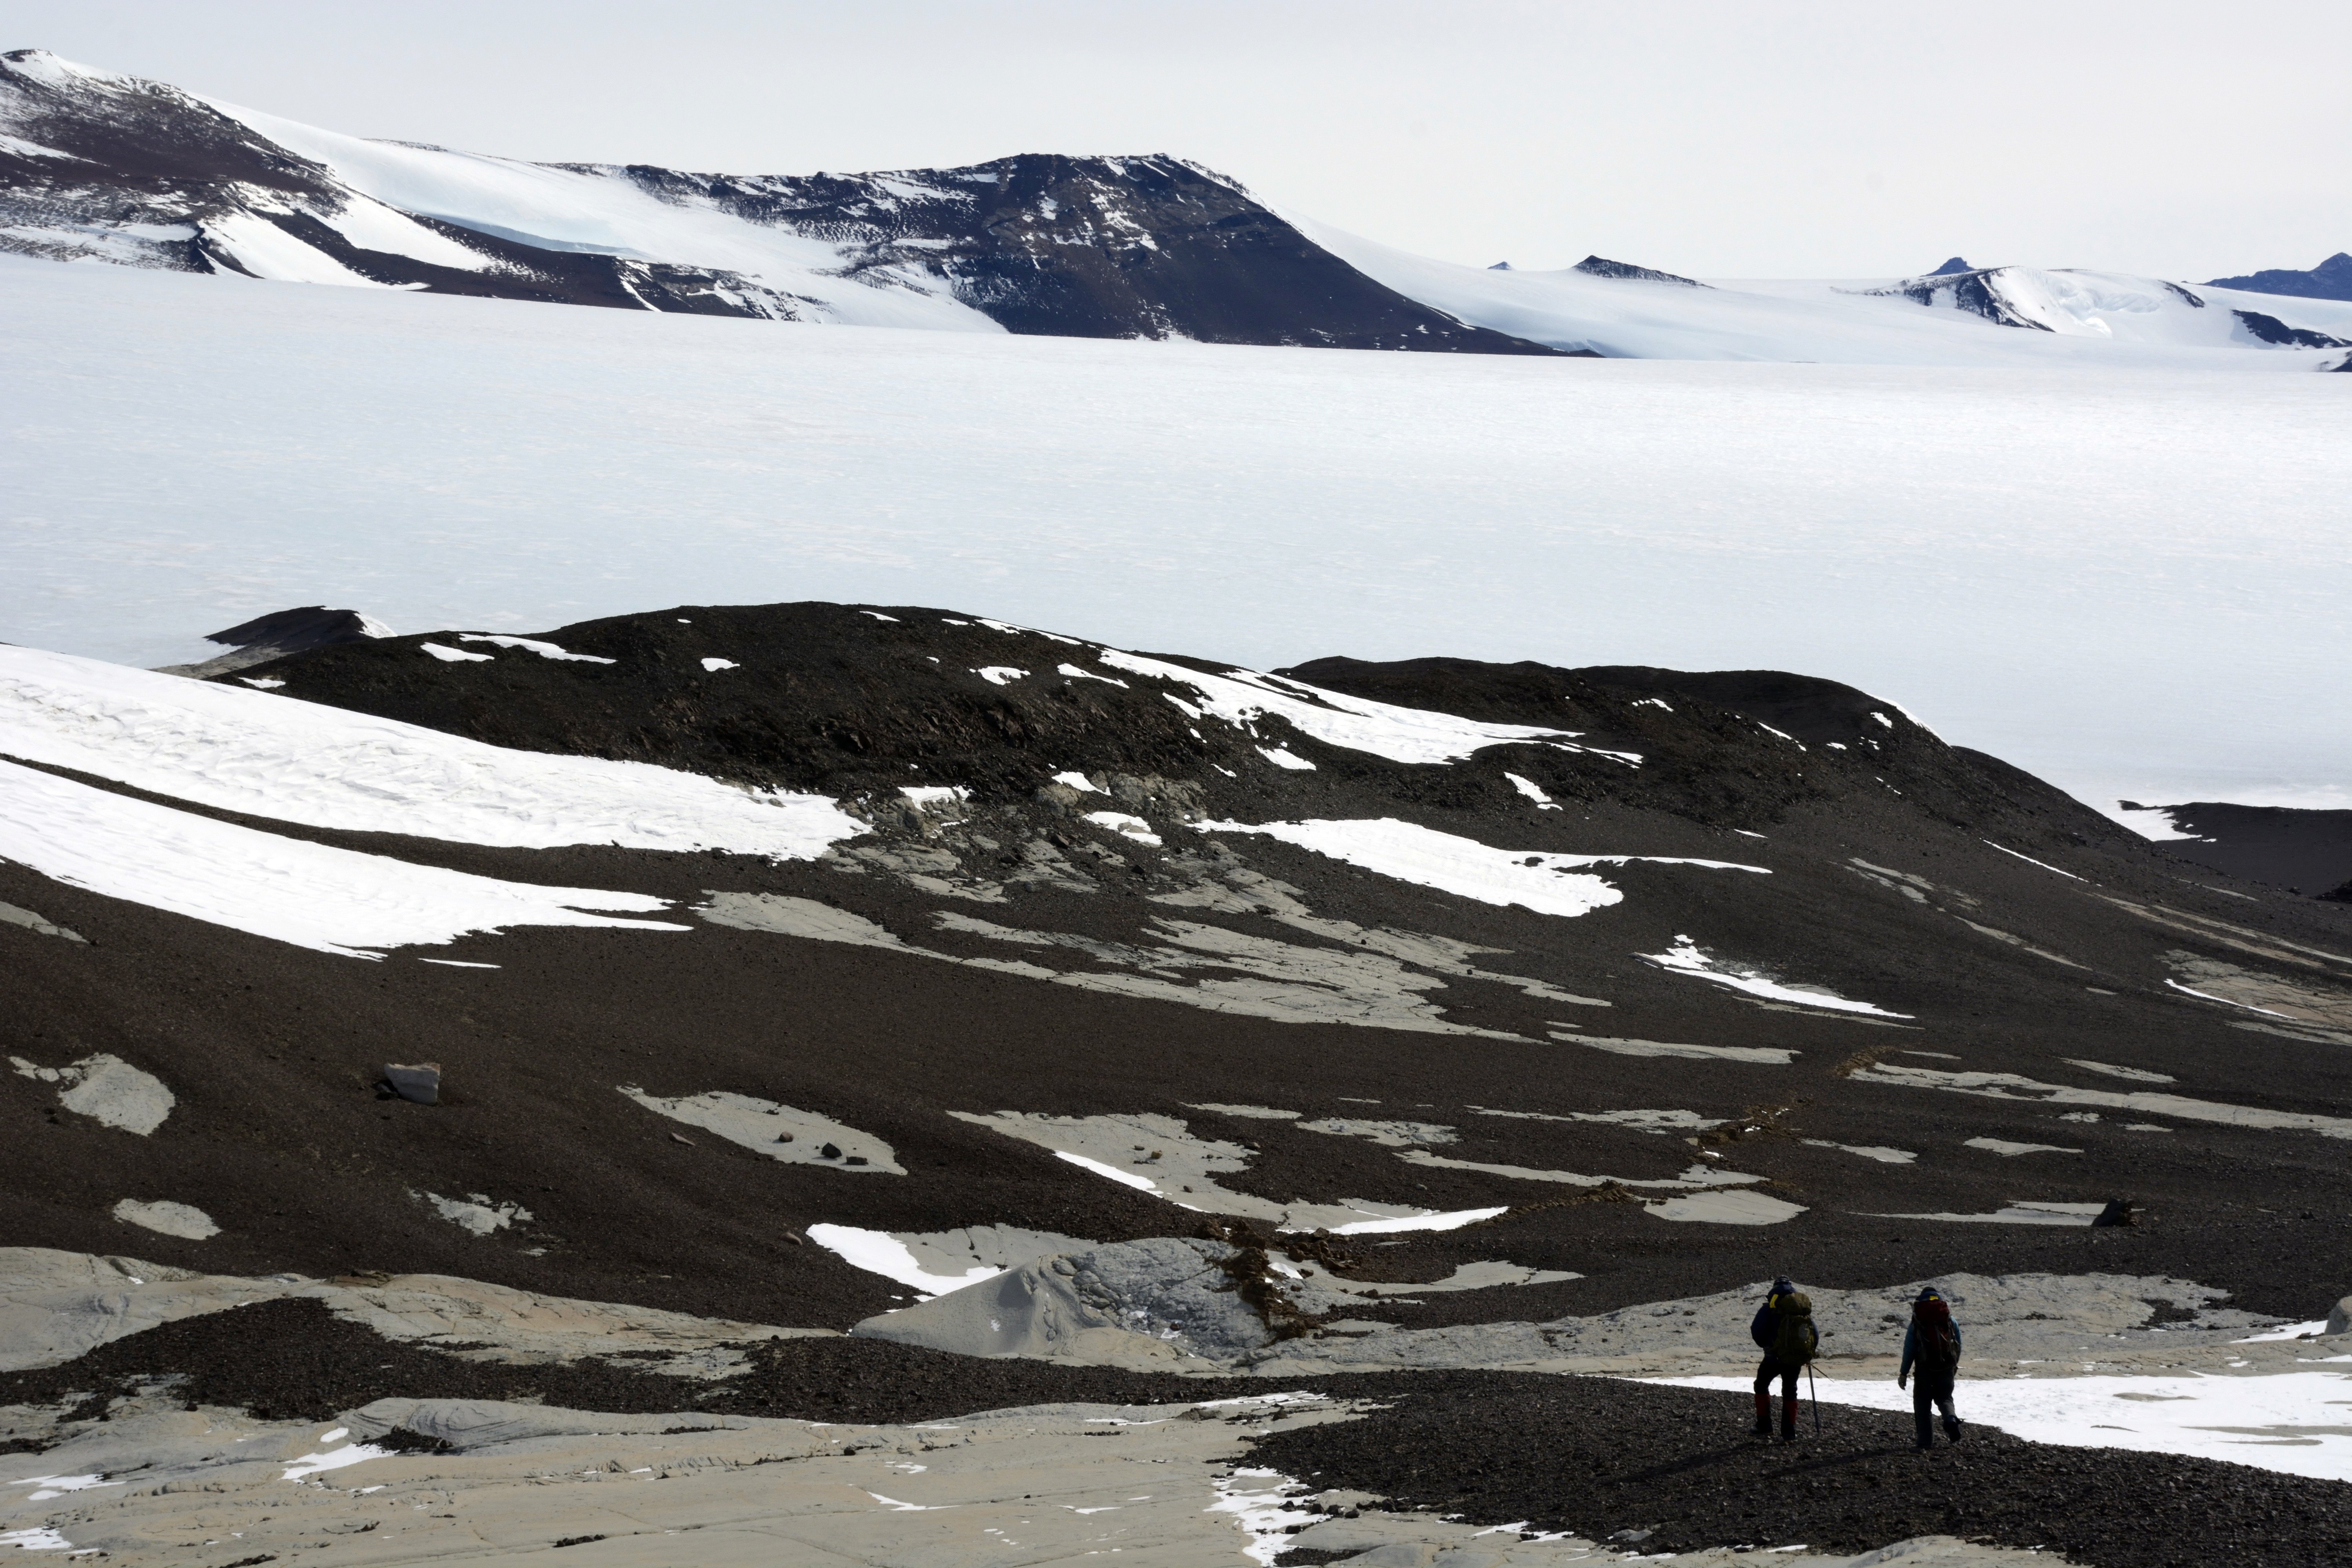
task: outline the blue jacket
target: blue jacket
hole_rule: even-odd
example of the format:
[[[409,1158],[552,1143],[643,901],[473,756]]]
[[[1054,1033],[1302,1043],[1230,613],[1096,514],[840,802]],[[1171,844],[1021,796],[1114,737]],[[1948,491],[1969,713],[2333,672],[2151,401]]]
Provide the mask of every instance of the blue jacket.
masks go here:
[[[1906,1379],[1913,1369],[1916,1357],[1916,1321],[1906,1329],[1897,1381]],[[1952,1329],[1956,1348],[1963,1348],[1960,1326],[1954,1320]],[[1922,1364],[1919,1369],[1924,1378],[1931,1370],[1940,1373],[1950,1369],[1928,1369]]]

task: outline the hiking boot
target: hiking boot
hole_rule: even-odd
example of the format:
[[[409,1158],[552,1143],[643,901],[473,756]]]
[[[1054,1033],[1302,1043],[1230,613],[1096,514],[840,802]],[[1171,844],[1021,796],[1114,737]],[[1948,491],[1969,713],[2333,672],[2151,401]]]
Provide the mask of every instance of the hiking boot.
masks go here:
[[[1956,1444],[1962,1440],[1962,1425],[1957,1417],[1946,1417],[1943,1426],[1948,1441]]]
[[[1751,1436],[1761,1439],[1769,1439],[1772,1435],[1772,1427],[1769,1419],[1759,1419],[1751,1429]]]

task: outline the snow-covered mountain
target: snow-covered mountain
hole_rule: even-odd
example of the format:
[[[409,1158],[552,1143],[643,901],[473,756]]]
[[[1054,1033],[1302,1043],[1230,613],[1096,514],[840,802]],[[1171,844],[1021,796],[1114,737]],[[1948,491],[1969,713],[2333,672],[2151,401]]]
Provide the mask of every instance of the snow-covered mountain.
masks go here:
[[[1018,156],[969,168],[841,175],[733,177],[635,165],[543,164],[347,136],[26,50],[0,59],[0,245],[29,254],[290,280],[852,325],[1349,347],[1552,353],[1465,324],[1394,293],[1307,241],[1229,180],[1177,159]]]
[[[2352,304],[2287,299],[2114,273],[2008,266],[1941,268],[1906,279],[1699,281],[1596,258],[1560,270],[1468,267],[1421,257],[1296,216],[1303,232],[1370,277],[1461,320],[1559,348],[1586,350],[1610,357],[1837,362],[1862,363],[2044,364],[2119,356],[2139,363],[2212,364],[2231,359],[2225,350],[2294,350],[2270,362],[2278,366],[2342,370],[2352,359]]]
[[[1192,338],[1213,342],[1620,357],[2007,364],[2121,356],[2129,362],[2342,369],[2352,358],[2352,305],[2100,272],[1950,265],[1921,278],[1838,282],[1695,282],[1654,267],[1600,259],[1553,271],[1461,266],[1405,253],[1264,204],[1234,180],[1179,158],[1021,155],[968,167],[846,174],[730,176],[635,164],[546,164],[345,135],[26,49],[0,57],[0,247],[29,255],[268,279],[811,322],[1099,337]]]

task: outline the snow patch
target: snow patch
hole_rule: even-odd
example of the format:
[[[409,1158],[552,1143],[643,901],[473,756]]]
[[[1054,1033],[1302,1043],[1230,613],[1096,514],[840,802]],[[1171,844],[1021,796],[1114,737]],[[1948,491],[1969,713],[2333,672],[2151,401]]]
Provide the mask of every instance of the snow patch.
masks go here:
[[[1622,892],[1600,878],[1584,873],[1582,868],[1638,862],[1769,873],[1765,868],[1718,861],[1659,857],[1570,855],[1500,849],[1394,818],[1362,820],[1312,819],[1286,823],[1204,822],[1196,826],[1200,831],[1262,834],[1388,876],[1493,905],[1520,905],[1540,914],[1576,917],[1622,901]]]
[[[1907,1019],[1914,1016],[1891,1012],[1869,1004],[1841,997],[1822,988],[1787,984],[1768,978],[1759,971],[1725,966],[1725,963],[1703,953],[1687,936],[1676,936],[1675,945],[1665,953],[1635,955],[1673,972],[1691,975],[1767,999],[1810,1007],[1860,1014],[1892,1019]]]
[[[1120,650],[1104,649],[1099,661],[1137,675],[1190,687],[1199,694],[1200,710],[1242,729],[1267,717],[1281,718],[1302,733],[1325,743],[1410,763],[1438,763],[1462,760],[1485,746],[1541,741],[1573,741],[1575,732],[1538,727],[1486,723],[1435,712],[1393,706],[1331,692],[1284,678],[1235,668],[1218,676]]]
[[[614,658],[570,652],[551,642],[518,637],[489,634],[459,634],[458,641],[486,643],[499,647],[526,650],[552,660],[613,665],[618,662]]]
[[[597,926],[676,932],[685,926],[588,911],[656,911],[667,901],[646,895],[511,882],[284,837],[85,785],[42,772],[0,761],[0,855],[71,886],[317,951],[373,959],[388,947],[446,942],[459,935],[520,925]]]
[[[657,1115],[703,1131],[781,1163],[824,1167],[852,1173],[907,1174],[887,1142],[821,1114],[724,1089],[670,1099],[653,1096],[634,1086],[623,1086],[618,1091]]]
[[[1084,813],[1084,820],[1150,847],[1160,847],[1163,840],[1152,831],[1147,819],[1133,815],[1108,811]]]
[[[0,749],[27,761],[68,768],[217,809],[348,831],[400,834],[494,846],[547,847],[584,843],[663,850],[717,848],[783,859],[813,858],[834,843],[867,829],[823,796],[735,788],[704,776],[646,764],[508,749],[344,710],[35,649],[0,645]]]
[[[1520,795],[1536,803],[1540,809],[1561,809],[1541,787],[1521,775],[1507,772],[1504,776]]]

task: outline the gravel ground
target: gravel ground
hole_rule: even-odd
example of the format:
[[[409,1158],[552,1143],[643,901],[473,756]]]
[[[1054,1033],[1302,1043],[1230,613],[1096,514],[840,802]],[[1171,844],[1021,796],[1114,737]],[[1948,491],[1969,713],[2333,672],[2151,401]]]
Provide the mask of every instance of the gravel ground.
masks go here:
[[[1518,1521],[1603,1541],[1633,1531],[1644,1553],[1717,1546],[1807,1544],[1818,1551],[1859,1552],[1897,1540],[1942,1532],[2020,1548],[2043,1547],[2080,1563],[2118,1568],[2320,1568],[2352,1562],[2352,1487],[2200,1459],[2032,1443],[1975,1426],[1961,1445],[1916,1450],[1908,1415],[1823,1407],[1817,1436],[1808,1409],[1794,1444],[1749,1438],[1753,1405],[1748,1394],[1658,1387],[1601,1379],[1442,1373],[1415,1378],[1410,1394],[1364,1419],[1286,1432],[1258,1441],[1253,1460],[1315,1486],[1380,1493],[1392,1508],[1429,1509],[1487,1525]]]
[[[1259,1440],[1252,1460],[1322,1489],[1349,1489],[1486,1525],[1520,1521],[1604,1541],[1634,1531],[1645,1552],[1802,1542],[1819,1551],[1856,1552],[1938,1532],[2054,1551],[2099,1568],[2321,1568],[2352,1561],[2352,1487],[2199,1459],[2035,1444],[1975,1426],[1962,1445],[1916,1452],[1906,1415],[1827,1406],[1790,1446],[1750,1439],[1748,1395],[1586,1378],[1508,1373],[1417,1373],[1301,1380],[1298,1387],[1379,1403],[1365,1418],[1287,1431]],[[874,1423],[928,1421],[1025,1405],[1178,1403],[1275,1393],[1262,1379],[1211,1379],[966,1358],[869,1340],[802,1339],[750,1345],[751,1372],[717,1384],[635,1372],[620,1362],[518,1367],[394,1342],[299,1299],[186,1319],[114,1342],[60,1367],[0,1376],[0,1403],[74,1405],[79,1419],[100,1417],[111,1397],[173,1378],[172,1394],[192,1405],[241,1407],[260,1417],[321,1419],[387,1396],[505,1399],[625,1414],[685,1412]]]

